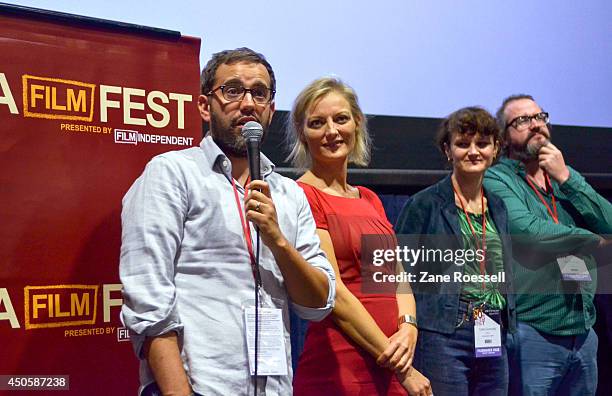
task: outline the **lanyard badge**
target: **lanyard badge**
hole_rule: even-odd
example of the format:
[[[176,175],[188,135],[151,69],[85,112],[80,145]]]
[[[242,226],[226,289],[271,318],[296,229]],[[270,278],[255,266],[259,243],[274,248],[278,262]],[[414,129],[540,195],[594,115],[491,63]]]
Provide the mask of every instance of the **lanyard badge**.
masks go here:
[[[500,323],[501,316],[499,310],[487,310],[480,308],[476,308],[474,311],[474,327],[475,357],[477,358],[492,357],[499,357],[502,355],[501,342],[501,327]]]
[[[259,347],[257,363],[258,367],[257,372],[257,376],[276,375],[288,375],[287,358],[284,333],[284,327],[282,319],[282,310],[278,308],[259,307],[258,317],[258,335]],[[255,335],[256,315],[254,306],[248,306],[244,308],[244,318],[249,367],[251,376],[255,374]]]
[[[557,260],[563,281],[577,281],[588,282],[593,281],[583,259],[582,258],[572,255],[557,257]],[[548,205],[546,201],[535,185],[530,176],[526,175],[526,181],[545,207],[555,223],[558,224],[559,222],[556,201],[549,176],[545,172],[545,179],[547,192],[551,193],[552,207]]]
[[[569,256],[558,257],[557,260],[561,273],[563,281],[572,281],[591,282],[592,279],[588,270],[585,262],[582,258],[572,255],[567,255]]]
[[[264,376],[273,375],[288,375],[287,358],[284,333],[284,326],[281,309],[275,307],[262,291],[257,258],[254,253],[250,226],[245,218],[235,182],[232,177],[232,185],[235,199],[251,264],[252,274],[256,284],[257,302],[251,301],[243,304],[244,324],[250,375]]]

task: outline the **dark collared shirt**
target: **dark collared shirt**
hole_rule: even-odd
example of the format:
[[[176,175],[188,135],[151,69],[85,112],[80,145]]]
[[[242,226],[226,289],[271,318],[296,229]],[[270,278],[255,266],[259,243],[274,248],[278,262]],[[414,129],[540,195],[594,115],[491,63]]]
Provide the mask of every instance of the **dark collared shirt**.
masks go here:
[[[588,330],[595,323],[595,310],[593,301],[597,276],[596,263],[591,255],[578,253],[578,250],[595,246],[599,240],[598,234],[612,234],[612,205],[589,185],[579,173],[570,168],[570,178],[561,185],[552,179],[552,194],[538,190],[552,210],[552,196],[555,196],[559,224],[554,222],[546,207],[526,181],[525,168],[519,161],[503,158],[499,163],[487,171],[484,181],[485,188],[493,192],[503,199],[508,210],[509,229],[513,237],[514,269],[515,278],[517,319],[545,333],[562,336],[581,334]],[[557,257],[575,254],[584,260],[592,278],[592,283],[580,283],[562,280]]]

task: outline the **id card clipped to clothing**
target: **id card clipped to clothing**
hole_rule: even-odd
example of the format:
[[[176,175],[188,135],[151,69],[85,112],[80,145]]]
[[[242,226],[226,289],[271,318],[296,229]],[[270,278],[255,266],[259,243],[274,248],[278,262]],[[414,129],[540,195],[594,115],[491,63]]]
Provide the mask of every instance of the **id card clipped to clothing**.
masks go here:
[[[557,260],[561,273],[563,281],[579,281],[588,282],[592,281],[590,274],[587,269],[585,261],[579,257],[572,255],[567,255],[569,256],[558,257]]]
[[[486,310],[478,312],[474,319],[475,358],[492,357],[498,357],[502,355],[501,344],[501,316],[499,310]]]
[[[275,376],[288,374],[287,360],[282,309],[274,307],[271,301],[261,304],[258,313],[258,359],[257,376]],[[246,341],[248,353],[248,358],[250,375],[255,375],[255,335],[256,317],[255,306],[251,300],[251,304],[243,305]]]

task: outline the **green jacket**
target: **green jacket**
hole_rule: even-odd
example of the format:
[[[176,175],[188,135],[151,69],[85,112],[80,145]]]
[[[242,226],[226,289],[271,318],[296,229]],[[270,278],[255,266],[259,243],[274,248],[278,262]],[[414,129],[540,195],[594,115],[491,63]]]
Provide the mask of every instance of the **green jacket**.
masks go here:
[[[545,333],[564,336],[584,333],[594,324],[596,315],[593,301],[597,279],[596,263],[593,257],[585,251],[596,246],[601,238],[596,234],[612,234],[612,205],[592,188],[579,173],[570,167],[570,178],[561,185],[552,180],[553,193],[557,202],[558,225],[554,222],[547,209],[526,181],[525,169],[521,162],[503,157],[499,163],[487,171],[484,182],[485,188],[502,198],[508,210],[509,229],[513,240],[513,245],[517,319]],[[557,258],[570,254],[576,255],[584,260],[593,282],[582,283],[562,280]],[[552,208],[552,195],[540,190],[548,205]]]

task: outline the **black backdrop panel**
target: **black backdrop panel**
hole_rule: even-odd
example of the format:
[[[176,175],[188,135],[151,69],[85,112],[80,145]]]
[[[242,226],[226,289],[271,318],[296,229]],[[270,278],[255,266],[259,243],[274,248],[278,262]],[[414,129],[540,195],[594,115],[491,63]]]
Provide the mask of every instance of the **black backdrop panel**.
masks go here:
[[[434,138],[441,120],[432,118],[381,116],[368,116],[368,124],[373,140],[372,162],[368,168],[358,168],[350,170],[349,178],[351,183],[377,187],[377,192],[409,194],[437,181],[449,171],[444,157],[434,144]],[[582,173],[594,187],[609,197],[612,190],[612,128],[566,126],[554,125],[552,131],[553,141],[562,151],[567,163]],[[275,114],[271,127],[262,150],[277,166],[281,173],[294,177],[300,173],[286,162],[285,127],[288,115],[287,111],[279,111]]]

